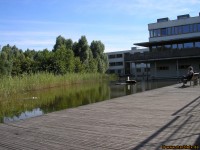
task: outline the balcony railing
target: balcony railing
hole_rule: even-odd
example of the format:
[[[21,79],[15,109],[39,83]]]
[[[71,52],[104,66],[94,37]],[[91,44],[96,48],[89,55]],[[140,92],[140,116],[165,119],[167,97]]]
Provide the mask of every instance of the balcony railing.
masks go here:
[[[126,54],[125,57],[125,61],[142,62],[144,62],[154,60],[166,59],[181,58],[198,57],[200,57],[200,48],[198,49],[189,49],[173,50],[169,50],[157,52],[146,52],[142,53]]]

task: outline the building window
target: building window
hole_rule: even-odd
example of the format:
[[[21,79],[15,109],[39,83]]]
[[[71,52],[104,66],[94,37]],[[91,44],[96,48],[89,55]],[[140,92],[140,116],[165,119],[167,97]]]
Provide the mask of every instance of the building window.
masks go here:
[[[118,58],[122,58],[122,54],[117,54],[116,57]]]
[[[197,24],[193,24],[193,32],[197,32]]]
[[[171,49],[171,45],[164,45],[164,50],[168,50]]]
[[[152,46],[152,52],[156,52],[156,46]]]
[[[186,69],[191,65],[179,65],[179,69]]]
[[[183,49],[183,44],[181,43],[182,44],[178,44],[178,49],[180,49],[178,50]]]
[[[149,31],[150,37],[153,37],[153,30],[151,30]]]
[[[200,22],[198,25],[197,23],[197,28],[200,33]]]
[[[150,68],[145,68],[144,71],[146,72],[150,72]]]
[[[160,45],[157,46],[157,51],[162,51],[162,46]]]
[[[193,48],[193,43],[191,42],[189,43],[184,43],[184,48]]]
[[[123,64],[123,62],[116,62],[116,66],[122,66]]]
[[[158,69],[156,70],[169,70],[169,67],[167,66],[161,66],[156,68]]]
[[[120,68],[118,71],[118,74],[121,74],[122,72]]]
[[[167,30],[167,35],[171,35],[171,27],[168,27]]]
[[[155,30],[157,29],[153,30],[153,37],[157,37],[157,30]]]
[[[115,66],[115,62],[111,62],[110,61],[109,66]]]
[[[182,34],[182,26],[178,26],[178,34]]]
[[[111,70],[108,72],[112,73],[115,73],[115,70]]]
[[[109,55],[109,59],[111,59],[115,58],[115,55]]]
[[[141,68],[136,68],[136,72],[141,72]]]
[[[178,30],[179,32],[178,27],[177,25],[175,28],[174,26],[174,34],[178,34]]]
[[[154,37],[156,37],[160,36],[160,29],[155,29],[154,32]]]
[[[166,36],[167,34],[167,29],[166,28],[162,28],[161,31],[161,36]]]
[[[157,29],[151,30],[149,31],[150,37],[154,37],[165,36],[172,35],[185,34],[195,32],[200,32],[200,23],[197,23],[193,24],[189,24],[185,25],[177,26],[170,27]]]
[[[171,27],[171,35],[174,35],[175,33],[175,28],[173,27]]]
[[[177,49],[177,44],[172,44],[172,49]]]
[[[196,48],[200,48],[200,42],[195,42],[195,46]]]
[[[189,27],[189,32],[193,32],[193,24],[190,24]]]
[[[181,33],[189,33],[190,32],[190,28],[189,27],[191,26],[187,25],[183,25],[182,27],[182,31],[184,31]]]

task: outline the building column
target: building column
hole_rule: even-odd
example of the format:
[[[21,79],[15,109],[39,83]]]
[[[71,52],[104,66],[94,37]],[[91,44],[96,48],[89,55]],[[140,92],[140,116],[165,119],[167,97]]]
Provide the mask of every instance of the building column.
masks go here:
[[[155,65],[154,76],[156,79],[157,75],[157,64],[155,60]]]
[[[179,63],[177,58],[176,63],[177,75],[177,79],[179,76]]]
[[[148,66],[146,62],[146,75],[147,77],[146,78],[148,82]]]
[[[135,79],[137,79],[137,67],[136,69],[137,66],[135,62]]]

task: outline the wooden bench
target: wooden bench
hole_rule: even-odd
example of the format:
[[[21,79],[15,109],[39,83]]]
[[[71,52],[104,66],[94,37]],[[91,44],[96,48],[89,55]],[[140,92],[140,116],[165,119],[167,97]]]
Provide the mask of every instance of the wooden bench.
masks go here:
[[[192,79],[190,81],[190,87],[192,84],[193,81],[193,85],[197,85],[199,81],[199,73],[194,73]]]

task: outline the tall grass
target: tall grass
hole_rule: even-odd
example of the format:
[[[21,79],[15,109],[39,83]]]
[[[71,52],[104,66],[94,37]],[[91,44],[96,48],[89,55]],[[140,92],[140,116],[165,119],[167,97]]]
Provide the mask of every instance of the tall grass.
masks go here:
[[[20,76],[12,77],[4,77],[0,78],[1,82],[0,83],[0,97],[6,97],[10,95],[12,95],[19,92],[24,92],[28,91],[37,90],[48,88],[56,87],[64,85],[76,84],[78,83],[94,81],[99,81],[103,79],[107,79],[109,76],[105,74],[101,74],[95,73],[91,74],[87,73],[81,74],[77,74],[73,73],[64,75],[55,75],[51,73],[39,73],[35,74],[28,74],[30,75],[24,74]]]
[[[64,109],[71,108],[91,103],[98,102],[104,100],[109,99],[110,93],[109,86],[104,82],[86,82],[88,83],[75,84],[77,85],[64,86],[56,88],[52,88],[47,90],[37,91],[32,91],[21,94],[22,93],[16,94],[8,98],[3,101],[0,101],[0,123],[4,121],[4,117],[8,117],[13,118],[14,116],[18,117],[22,114],[28,112],[32,113],[31,112],[35,109],[40,108],[40,109],[43,113],[47,113]],[[34,100],[33,97],[38,97]]]

